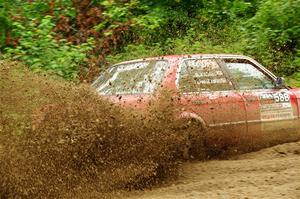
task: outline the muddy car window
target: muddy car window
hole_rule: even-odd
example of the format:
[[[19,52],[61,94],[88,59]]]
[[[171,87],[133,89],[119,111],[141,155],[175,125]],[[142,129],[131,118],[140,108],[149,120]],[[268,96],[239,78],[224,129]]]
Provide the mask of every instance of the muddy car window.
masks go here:
[[[93,82],[92,86],[96,88],[98,88],[102,86],[104,84],[111,78],[112,78],[112,75],[116,72],[117,68],[115,66],[114,68],[110,68],[110,69],[105,71]]]
[[[119,65],[115,67],[115,69],[108,72],[109,74],[102,75],[103,77],[98,78],[94,84],[98,92],[102,94],[111,95],[120,94],[118,95],[125,94],[152,93],[157,87],[161,82],[164,75],[165,70],[168,65],[168,61],[157,61],[145,61]]]
[[[179,80],[179,88],[181,92],[192,92],[209,91],[232,90],[232,84],[226,77],[220,66],[215,59],[189,59],[185,60],[181,68]]]
[[[273,80],[266,75],[261,71],[254,66],[251,62],[247,60],[229,59],[224,59],[225,63],[230,73],[237,85],[239,89],[243,90],[260,89],[271,89],[275,87]]]

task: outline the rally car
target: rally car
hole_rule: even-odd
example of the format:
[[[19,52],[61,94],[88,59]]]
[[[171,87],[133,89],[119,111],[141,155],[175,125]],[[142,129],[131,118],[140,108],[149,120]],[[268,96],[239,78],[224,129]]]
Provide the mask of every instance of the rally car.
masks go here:
[[[246,56],[226,54],[196,54],[194,55],[174,55],[136,60],[119,63],[111,67],[93,83],[93,87],[102,95],[106,96],[114,102],[139,109],[145,106],[157,90],[162,87],[172,91],[177,99],[176,103],[182,107],[180,117],[193,120],[200,124],[202,129],[208,129],[204,141],[207,148],[222,148],[230,146],[242,146],[248,150],[268,145],[297,140],[300,138],[299,121],[300,89],[292,88],[285,85],[282,78],[276,76],[256,61]]]

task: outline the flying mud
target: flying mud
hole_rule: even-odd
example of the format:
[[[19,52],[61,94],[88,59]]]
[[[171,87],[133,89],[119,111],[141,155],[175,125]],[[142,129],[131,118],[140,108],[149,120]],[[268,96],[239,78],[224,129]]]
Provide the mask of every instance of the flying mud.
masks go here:
[[[86,192],[94,191],[106,193],[121,189],[131,189],[142,188],[152,185],[169,176],[176,176],[178,165],[182,158],[182,151],[181,147],[185,145],[186,137],[182,131],[178,131],[179,127],[173,116],[175,110],[166,92],[157,103],[149,105],[147,113],[141,114],[129,109],[121,108],[102,98],[91,90],[89,86],[79,86],[39,74],[33,74],[16,63],[7,63],[1,62],[1,84],[0,122],[1,126],[0,141],[0,198],[41,198],[74,197]]]

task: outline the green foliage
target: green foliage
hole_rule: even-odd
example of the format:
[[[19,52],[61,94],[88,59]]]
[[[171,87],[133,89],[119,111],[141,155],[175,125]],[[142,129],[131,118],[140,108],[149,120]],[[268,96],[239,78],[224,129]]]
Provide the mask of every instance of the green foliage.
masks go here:
[[[77,46],[67,43],[64,40],[56,41],[54,32],[52,30],[55,24],[52,21],[52,16],[45,16],[40,23],[33,20],[26,26],[18,22],[13,22],[13,29],[15,33],[19,38],[19,45],[15,48],[6,48],[7,55],[15,59],[21,60],[25,63],[32,69],[36,71],[42,69],[49,71],[63,77],[67,79],[72,79],[77,78],[79,67],[80,65],[84,64],[86,56],[86,52],[91,49],[91,43],[87,44],[82,44],[79,46]]]
[[[152,46],[148,46],[143,44],[138,44],[134,45],[132,44],[125,47],[124,46],[124,51],[123,53],[113,54],[106,57],[107,61],[111,64],[117,63],[123,61],[135,59],[140,58],[147,58],[147,57],[163,55],[164,53],[164,51],[158,43]]]
[[[281,0],[268,0],[260,6],[259,10],[256,14],[249,22],[254,31],[255,37],[254,41],[263,43],[263,45],[268,45],[274,49],[293,50],[300,40],[299,38],[300,32],[300,1],[298,0],[291,1]],[[257,39],[262,38],[261,41]]]
[[[300,69],[300,64],[295,57],[297,56],[297,52],[300,48],[300,0],[292,0],[288,1],[284,0],[267,0],[261,4],[255,16],[247,22],[248,29],[247,30],[246,37],[249,42],[248,48],[254,54],[260,55],[261,59],[265,60],[265,63],[272,64],[274,65],[274,61],[281,60],[274,69],[280,72],[283,72],[287,74],[291,74]],[[289,61],[289,66],[281,66],[284,62],[284,58],[295,59],[294,61]]]
[[[243,54],[243,45],[246,45],[239,39],[240,37],[239,32],[233,27],[227,27],[223,29],[223,32],[219,31],[213,32],[213,30],[210,31],[212,34],[208,36],[205,32],[199,32],[193,28],[189,29],[184,37],[178,38],[169,38],[163,43],[153,43],[150,45],[141,44],[129,45],[125,47],[122,53],[113,54],[107,57],[107,61],[111,63],[111,64],[132,59],[158,56],[174,54],[180,54],[219,53],[234,53]],[[228,34],[232,35],[232,37],[227,37]]]
[[[0,31],[0,44],[4,44],[5,38],[9,29],[17,48],[7,47],[8,55],[23,61],[31,68],[35,70],[45,69],[53,72],[68,79],[77,78],[80,65],[85,64],[87,51],[92,55],[89,64],[93,66],[105,63],[144,57],[170,54],[197,53],[238,53],[252,56],[274,71],[280,74],[297,76],[300,66],[299,52],[300,48],[300,0],[188,0],[155,0],[151,1],[143,0],[131,0],[127,1],[115,0],[85,0],[81,1],[67,0],[40,0],[30,1],[16,0],[12,2],[7,0],[0,0],[0,4],[6,5],[5,9],[0,9],[0,28],[5,31]],[[86,44],[87,39],[92,37],[96,42]],[[72,44],[65,41],[72,41]]]
[[[163,10],[158,7],[151,7],[145,3],[138,0],[134,0],[126,2],[127,3],[116,1],[112,1],[104,0],[99,3],[99,5],[103,6],[105,10],[103,13],[104,19],[105,20],[98,24],[95,28],[98,31],[105,29],[108,30],[105,35],[107,36],[111,34],[109,30],[125,24],[129,24],[133,28],[137,27],[141,31],[153,30],[154,29],[160,27],[163,20],[164,14]],[[140,29],[141,27],[144,29]]]
[[[11,25],[10,19],[9,19],[7,11],[7,4],[2,0],[0,0],[0,50],[2,49],[5,44],[6,37]]]

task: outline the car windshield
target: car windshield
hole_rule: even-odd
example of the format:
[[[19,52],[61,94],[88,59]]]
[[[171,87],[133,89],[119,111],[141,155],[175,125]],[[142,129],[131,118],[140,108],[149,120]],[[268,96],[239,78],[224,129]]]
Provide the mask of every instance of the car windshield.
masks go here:
[[[106,95],[136,94],[148,93],[152,93],[162,81],[165,71],[168,65],[168,62],[163,60],[154,60],[150,61],[144,61],[117,65],[101,75],[93,84],[93,85],[99,93]]]

